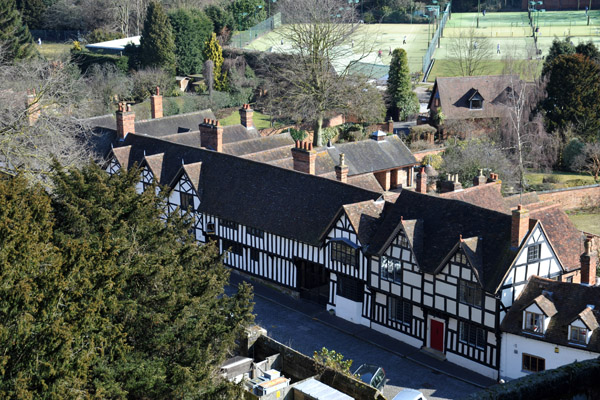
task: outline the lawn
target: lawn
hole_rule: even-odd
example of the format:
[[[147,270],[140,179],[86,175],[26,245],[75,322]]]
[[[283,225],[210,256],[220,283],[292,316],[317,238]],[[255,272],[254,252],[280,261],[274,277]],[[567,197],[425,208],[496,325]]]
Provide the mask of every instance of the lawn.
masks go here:
[[[553,172],[551,173],[526,173],[525,178],[530,185],[542,184],[545,177],[552,176],[552,183],[559,183],[568,184],[570,180],[572,184],[580,182],[584,185],[590,185],[595,183],[593,176],[586,174],[582,174],[566,172]]]
[[[36,45],[40,53],[44,57],[49,60],[55,60],[60,59],[63,54],[68,54],[71,47],[72,47],[72,43],[56,43],[44,42],[41,47]]]
[[[595,234],[600,236],[600,214],[596,213],[578,212],[572,212],[574,213],[569,213],[569,217],[578,229],[586,232]]]
[[[263,129],[270,128],[270,116],[261,113],[254,110],[253,117],[253,122],[255,127],[259,130]],[[239,111],[235,111],[226,117],[219,120],[222,126],[226,126],[239,124],[241,123]]]

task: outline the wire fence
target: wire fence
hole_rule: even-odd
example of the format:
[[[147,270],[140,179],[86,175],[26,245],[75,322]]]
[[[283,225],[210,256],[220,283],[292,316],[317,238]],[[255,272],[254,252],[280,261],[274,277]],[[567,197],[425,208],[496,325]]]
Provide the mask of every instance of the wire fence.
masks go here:
[[[35,41],[39,38],[45,42],[66,42],[76,40],[80,40],[84,36],[86,32],[84,32],[73,30],[30,30],[31,34]]]
[[[450,14],[451,2],[447,4],[442,17],[436,30],[430,42],[428,49],[423,57],[422,70],[423,74],[426,74],[434,54],[437,45],[441,37],[445,26]]]
[[[272,16],[252,27],[248,30],[239,32],[232,36],[229,46],[236,48],[242,48],[246,46],[251,42],[256,39],[268,33],[281,26],[281,13],[277,13]]]

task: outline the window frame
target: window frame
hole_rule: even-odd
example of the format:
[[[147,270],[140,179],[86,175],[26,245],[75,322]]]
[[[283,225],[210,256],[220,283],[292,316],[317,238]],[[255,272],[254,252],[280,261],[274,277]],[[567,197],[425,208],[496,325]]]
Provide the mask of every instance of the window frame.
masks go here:
[[[524,318],[524,322],[523,329],[524,331],[536,334],[545,334],[545,330],[544,323],[545,315],[525,310],[523,318]],[[541,324],[536,325],[530,322],[529,317],[530,315],[534,318],[531,322],[535,322],[535,316],[539,316]],[[536,332],[535,327],[539,325],[541,330],[537,331]]]
[[[184,211],[194,211],[194,194],[182,191],[181,191],[179,192],[180,198],[180,209]]]
[[[251,227],[247,227],[246,230],[249,235],[263,239],[264,237],[264,231],[258,228]]]
[[[571,342],[575,344],[586,345],[587,345],[587,337],[588,329],[571,325],[570,324],[569,337],[569,342]],[[583,340],[580,340],[580,338],[573,338],[574,334],[574,332],[579,332],[578,335],[583,335]]]
[[[470,323],[463,321],[459,321],[459,341],[470,346],[481,350],[485,350],[487,344],[486,337],[486,331],[482,328]]]
[[[258,249],[254,248],[250,248],[250,260],[255,262],[259,262],[260,260],[260,252]]]
[[[541,244],[537,243],[539,244],[532,245],[528,247],[527,252],[527,263],[534,262],[540,260],[541,256]]]
[[[387,309],[388,315],[388,320],[403,324],[409,326],[412,324],[413,313],[412,312],[412,304],[409,302],[399,298],[390,296],[388,299]],[[400,318],[398,318],[398,313],[400,310]]]
[[[230,240],[231,239],[222,238],[221,240],[221,244],[224,254],[225,252],[237,255],[243,255],[244,251],[243,245],[237,242]]]
[[[343,297],[346,299],[356,302],[362,302],[364,297],[364,283],[358,279],[347,276],[342,275],[338,275],[337,279],[336,290],[336,295]]]
[[[343,240],[334,240],[336,239],[330,241],[330,257],[331,261],[337,262],[354,267],[358,267],[358,249],[347,242]]]
[[[464,304],[478,308],[482,308],[483,300],[484,296],[480,287],[476,283],[461,279],[459,282],[459,302]]]
[[[481,99],[471,99],[470,102],[470,109],[473,110],[479,110],[483,109],[483,100]],[[479,105],[479,107],[475,106],[476,101]]]
[[[396,258],[383,255],[380,260],[380,274],[382,279],[388,281],[398,283],[402,283],[403,279],[403,265],[402,261]],[[389,267],[390,265],[394,267],[391,273]]]
[[[535,373],[545,371],[545,359],[543,358],[526,353],[522,353],[522,369],[523,371]],[[533,367],[533,361],[535,361],[535,370]],[[541,370],[540,367],[540,360],[541,362]]]
[[[238,229],[238,223],[235,222],[230,220],[224,219],[220,219],[220,225],[225,228],[236,230]]]

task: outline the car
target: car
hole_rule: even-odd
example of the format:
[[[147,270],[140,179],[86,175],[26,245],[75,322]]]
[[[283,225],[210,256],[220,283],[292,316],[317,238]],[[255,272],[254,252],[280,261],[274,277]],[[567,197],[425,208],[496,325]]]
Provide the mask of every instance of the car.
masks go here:
[[[391,400],[426,400],[425,396],[420,391],[406,388],[402,390]]]
[[[354,373],[354,375],[364,382],[372,386],[381,391],[385,385],[386,381],[385,369],[372,364],[362,364]]]

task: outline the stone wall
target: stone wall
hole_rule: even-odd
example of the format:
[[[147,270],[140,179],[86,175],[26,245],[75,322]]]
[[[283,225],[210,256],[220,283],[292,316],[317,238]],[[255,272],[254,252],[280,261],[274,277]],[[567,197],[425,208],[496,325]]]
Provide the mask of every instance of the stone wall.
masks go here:
[[[591,205],[598,204],[600,199],[600,185],[593,185],[589,186],[582,186],[578,187],[552,190],[549,191],[537,192],[540,201],[545,202],[551,202],[560,205],[563,210],[568,210],[580,208],[590,207]]]

